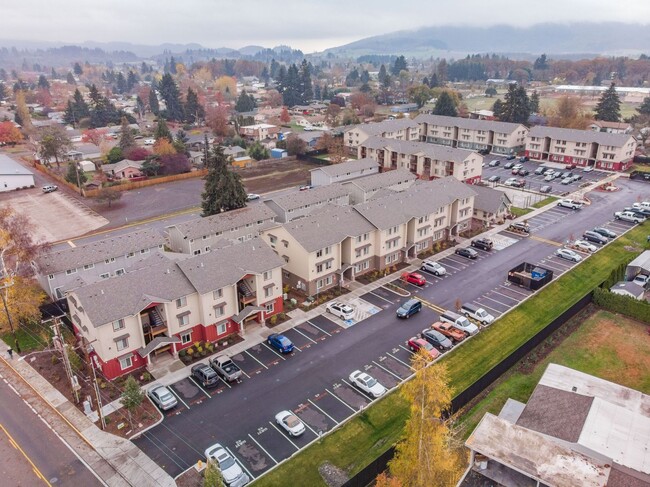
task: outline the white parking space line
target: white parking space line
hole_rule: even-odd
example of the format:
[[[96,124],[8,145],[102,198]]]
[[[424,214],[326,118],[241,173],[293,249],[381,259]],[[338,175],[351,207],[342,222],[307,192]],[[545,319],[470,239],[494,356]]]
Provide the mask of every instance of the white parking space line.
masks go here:
[[[189,379],[204,393],[207,397],[211,399],[210,393],[209,395],[205,390],[204,390],[202,386],[200,386],[190,375]]]
[[[320,437],[322,433],[322,431],[321,430],[320,434],[315,431],[307,422],[303,421],[303,423],[316,437]],[[294,413],[295,415],[295,412]]]
[[[240,460],[237,463],[245,470],[251,480],[255,479],[256,477],[252,475],[250,471],[246,468],[245,464]],[[224,447],[233,458],[237,458],[233,453],[228,447]]]
[[[285,357],[278,353],[273,349],[269,346],[268,346],[266,342],[262,342],[263,347],[264,346],[271,351],[276,355],[282,359],[283,361],[286,360]]]
[[[250,379],[250,376],[242,369],[241,368],[242,373],[248,378]]]
[[[188,409],[190,409],[190,408],[183,400],[179,395],[175,393],[171,387],[168,387],[169,391]]]
[[[357,387],[344,379],[342,379],[343,382],[349,386],[355,391],[362,397],[366,399],[370,398],[369,397]],[[373,399],[372,397],[371,400]]]
[[[396,378],[401,382],[402,380],[403,379],[388,369],[384,367],[375,361],[371,362],[376,366],[382,369]]]
[[[523,292],[510,286],[506,288],[507,289],[520,295],[524,297],[527,297],[531,294],[525,293]]]
[[[402,364],[406,366],[410,369],[411,367],[412,366],[399,359],[393,355],[389,352],[387,352],[387,356],[388,355]]]
[[[294,344],[294,349],[300,351],[298,352],[302,352],[302,350]]]
[[[560,265],[559,266],[557,261],[553,261],[551,262],[557,266],[557,267],[552,266],[554,265],[549,265],[549,263],[548,262],[542,265],[558,272],[563,272],[567,270],[571,266],[567,267],[564,267]]]
[[[438,276],[432,272],[422,269],[420,269],[420,272],[423,273],[428,276],[432,276],[433,277],[441,280],[444,279],[445,275],[441,276]]]
[[[445,268],[449,268],[455,271],[457,271],[459,272],[465,268],[466,267],[456,267],[452,265],[450,265],[448,261],[449,260],[451,260],[448,256],[444,258],[446,259],[443,263],[443,264]],[[451,261],[455,263],[457,262],[455,261]]]
[[[400,344],[399,347],[406,351],[410,354],[414,354],[414,352]]]
[[[268,370],[268,368],[265,364],[260,361],[247,351],[243,351],[252,358],[266,369]]]
[[[287,435],[276,426],[273,422],[269,421],[269,424],[279,432],[291,445],[295,447],[297,451],[301,449],[287,436]]]
[[[476,301],[480,306],[492,311],[498,315],[501,315],[503,312],[489,306],[485,304],[478,301]],[[497,315],[496,317],[498,317]]]
[[[312,339],[308,336],[298,330],[297,327],[294,327],[293,330],[294,330],[313,343],[316,344],[317,342]]]
[[[351,411],[356,412],[356,409],[353,408],[337,396],[327,389],[325,390],[333,397],[350,409]]]
[[[307,322],[311,324],[313,326],[327,335],[331,337],[332,335],[324,330],[313,323],[311,321],[307,320]]]
[[[257,444],[262,451],[277,464],[278,463],[268,451],[262,447],[260,443],[255,440],[252,436],[253,435],[248,434],[248,435],[255,444]]]
[[[315,404],[314,402],[309,399],[308,398],[308,402],[326,416],[330,419],[337,425],[340,423],[337,421],[328,414],[322,409]]]
[[[377,294],[372,291],[370,291],[370,295],[371,294],[391,304],[395,304],[393,302],[385,298],[384,297]]]
[[[232,388],[232,386],[224,379],[220,376],[218,376],[221,381],[229,388]]]
[[[512,306],[501,302],[493,298],[484,295],[483,298],[494,302],[500,305],[504,306],[508,309],[511,309],[512,307]]]
[[[492,290],[492,292],[501,296],[505,298],[513,301],[517,303],[518,303],[518,301],[517,299],[502,293],[496,290]]]
[[[456,254],[452,254],[452,255],[445,257],[449,260],[450,260],[456,264],[462,266],[462,268],[461,270],[468,266],[469,264],[470,263],[466,261],[470,259],[468,259],[464,261],[457,260],[452,258],[453,255],[457,255]]]

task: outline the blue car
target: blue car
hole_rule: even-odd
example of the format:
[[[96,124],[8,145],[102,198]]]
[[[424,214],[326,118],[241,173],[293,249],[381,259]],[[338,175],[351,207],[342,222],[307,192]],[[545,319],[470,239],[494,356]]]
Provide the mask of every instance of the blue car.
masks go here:
[[[268,345],[274,348],[281,353],[290,353],[293,351],[294,347],[293,343],[289,339],[283,335],[279,334],[271,334],[267,340]]]

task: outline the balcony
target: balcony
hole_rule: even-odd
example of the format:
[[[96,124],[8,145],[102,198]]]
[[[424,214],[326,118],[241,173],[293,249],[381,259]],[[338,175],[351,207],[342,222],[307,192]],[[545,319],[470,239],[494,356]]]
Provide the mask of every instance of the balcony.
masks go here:
[[[162,313],[157,306],[146,309],[140,313],[140,318],[142,325],[146,345],[155,338],[159,336],[165,336],[168,331],[168,327],[166,322],[163,318],[163,313]]]
[[[240,304],[240,309],[244,308],[248,305],[255,305],[257,301],[256,293],[253,291],[254,287],[254,281],[251,279],[243,279],[237,283],[237,288],[238,300]]]

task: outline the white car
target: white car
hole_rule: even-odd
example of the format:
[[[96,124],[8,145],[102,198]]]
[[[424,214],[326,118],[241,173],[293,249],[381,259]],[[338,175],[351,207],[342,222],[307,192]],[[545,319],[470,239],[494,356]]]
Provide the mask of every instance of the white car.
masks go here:
[[[558,202],[558,206],[572,209],[574,210],[581,209],[583,205],[583,203],[579,201],[571,199],[565,198],[566,199],[562,199]]]
[[[643,287],[645,287],[650,281],[650,276],[642,274],[638,274],[634,279],[633,282]]]
[[[155,144],[155,139],[153,138],[148,138],[143,140],[145,141],[143,142],[145,146],[151,146]]]
[[[432,273],[437,276],[441,276],[446,274],[446,269],[442,265],[437,262],[427,260],[423,261],[420,270],[426,271]]]
[[[614,212],[614,216],[616,220],[621,220],[633,223],[638,224],[645,222],[646,218],[630,211],[624,211],[620,212]]]
[[[650,209],[650,201],[645,201],[641,202],[637,202],[633,203],[632,207],[634,208],[643,209]]]
[[[347,304],[339,302],[332,302],[326,306],[326,311],[344,320],[349,320],[353,318],[354,314],[354,308]]]
[[[251,201],[260,199],[260,195],[259,194],[249,193],[251,194],[247,194],[247,201]]]
[[[301,420],[293,413],[287,410],[283,410],[275,415],[275,419],[277,424],[283,428],[290,436],[296,437],[302,435],[305,431],[305,426]]]
[[[207,460],[215,460],[221,472],[224,482],[230,487],[240,487],[248,484],[250,480],[247,474],[242,469],[233,456],[220,444],[216,443],[204,451]]]
[[[585,240],[576,240],[573,244],[573,246],[579,250],[587,252],[595,252],[599,249],[594,245]]]
[[[583,259],[582,258],[579,254],[569,249],[561,248],[556,250],[555,254],[559,257],[575,262],[579,262]]]
[[[374,378],[370,375],[359,370],[356,370],[350,374],[349,378],[350,382],[366,393],[376,398],[383,396],[388,390]]]
[[[584,172],[592,172],[594,170],[594,166],[586,166],[581,170]]]
[[[175,396],[171,393],[167,387],[161,385],[150,388],[147,392],[147,394],[150,398],[161,410],[166,411],[173,408],[177,405],[177,400]]]
[[[58,186],[54,185],[46,185],[42,187],[42,191],[45,193],[48,193],[53,192],[58,190]]]
[[[512,178],[508,178],[504,183],[505,186],[513,186],[517,185],[518,181],[518,179],[516,178],[510,177]]]

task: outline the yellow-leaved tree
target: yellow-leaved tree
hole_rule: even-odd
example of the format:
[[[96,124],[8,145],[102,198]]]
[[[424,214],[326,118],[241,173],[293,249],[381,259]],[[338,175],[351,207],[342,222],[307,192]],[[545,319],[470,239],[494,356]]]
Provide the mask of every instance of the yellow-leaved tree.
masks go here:
[[[383,485],[390,486],[399,485],[413,487],[450,487],[456,485],[462,474],[466,461],[466,455],[462,447],[455,442],[450,426],[450,420],[445,419],[445,413],[449,410],[453,392],[449,386],[449,376],[445,365],[438,363],[428,366],[430,358],[426,352],[422,350],[411,361],[416,374],[412,380],[403,385],[400,392],[410,405],[410,416],[406,424],[403,436],[397,445],[395,457],[389,462],[390,475],[397,483],[387,483]]]

